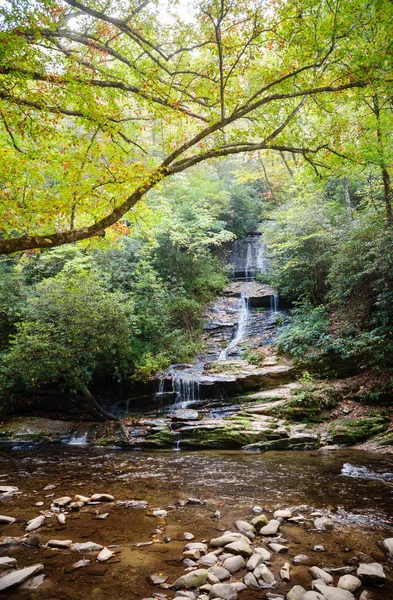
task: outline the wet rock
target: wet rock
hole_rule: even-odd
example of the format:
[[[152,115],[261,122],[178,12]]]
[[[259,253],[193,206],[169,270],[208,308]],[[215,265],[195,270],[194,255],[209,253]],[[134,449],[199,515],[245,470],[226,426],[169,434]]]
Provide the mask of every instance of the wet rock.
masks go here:
[[[217,562],[217,556],[213,553],[208,553],[200,558],[199,563],[200,564],[204,565],[209,567],[215,565]]]
[[[53,504],[56,506],[60,507],[64,507],[71,503],[72,502],[72,498],[68,496],[63,496],[65,497],[56,498],[58,499],[53,500]]]
[[[287,552],[289,548],[281,544],[275,543],[269,543],[268,546],[274,553],[278,554],[282,554]]]
[[[16,568],[17,564],[17,562],[15,558],[7,557],[0,557],[0,571],[12,568]]]
[[[310,574],[312,575],[313,579],[318,579],[323,581],[326,585],[330,585],[334,580],[332,576],[321,568],[314,566],[309,569]]]
[[[230,532],[226,532],[225,534],[217,538],[213,538],[210,542],[211,547],[223,547],[227,545],[235,542],[241,540],[249,545],[249,541],[247,537],[240,533]]]
[[[171,416],[172,420],[177,421],[194,421],[199,419],[199,414],[197,411],[190,409],[182,409],[175,411]]]
[[[210,593],[210,598],[219,598],[223,600],[237,600],[237,591],[235,587],[230,584],[220,583],[212,586]]]
[[[184,540],[188,540],[189,541],[194,539],[195,537],[192,533],[188,532],[184,532],[183,536]]]
[[[155,573],[151,575],[148,577],[148,581],[153,585],[159,585],[166,582],[169,576],[164,574],[160,572],[159,573]]]
[[[262,527],[259,532],[261,535],[268,536],[277,534],[279,530],[280,526],[280,521],[273,519],[274,520],[270,520],[268,524]]]
[[[96,560],[99,562],[105,562],[111,558],[114,554],[113,552],[106,547],[104,547],[99,553]]]
[[[384,540],[383,539],[382,546],[383,549],[388,555],[393,556],[393,538],[388,538]],[[1,516],[0,519],[2,518]]]
[[[179,578],[173,583],[172,588],[176,590],[183,588],[196,588],[206,583],[208,576],[208,571],[205,569],[198,569],[184,575]]]
[[[354,592],[362,585],[361,580],[356,577],[352,575],[348,574],[349,575],[345,575],[341,576],[338,582],[337,587],[340,588],[347,590],[353,593]]]
[[[103,548],[103,546],[99,544],[89,541],[88,542],[78,543],[76,543],[72,544],[70,548],[75,551],[82,553],[96,552],[100,552]]]
[[[306,591],[301,598],[301,600],[326,600],[324,596],[321,594],[315,591]]]
[[[299,585],[295,585],[287,594],[286,596],[286,600],[300,600],[302,597],[306,592],[306,591],[303,587]]]
[[[291,567],[290,563],[286,562],[280,570],[280,578],[285,582],[290,582],[291,576],[290,578],[290,573]]]
[[[269,570],[265,564],[260,564],[254,571],[253,573],[258,582],[261,587],[263,587],[263,583],[265,583],[269,585],[275,585],[276,583],[275,577],[274,577],[273,573]]]
[[[242,533],[246,532],[250,532],[255,533],[256,530],[254,526],[246,521],[241,520],[237,520],[235,524],[236,528]]]
[[[22,583],[31,577],[42,572],[44,568],[44,564],[37,564],[32,566],[17,570],[11,573],[0,578],[0,592],[10,588]]]
[[[110,494],[104,493],[96,493],[91,496],[90,501],[91,502],[110,502],[114,501],[115,497]]]
[[[72,540],[60,540],[52,539],[47,542],[47,545],[50,547],[62,549],[66,549],[70,548],[72,544]]]
[[[317,591],[321,594],[328,600],[354,600],[354,595],[350,592],[346,590],[333,587],[325,585],[320,584],[315,586]]]
[[[230,578],[230,574],[229,570],[224,567],[218,566],[213,566],[208,569],[208,573],[213,575],[217,577],[220,581],[223,581]],[[235,559],[238,557],[232,557]]]
[[[25,529],[26,532],[34,531],[35,530],[42,526],[45,520],[45,516],[41,515],[29,521]]]
[[[242,540],[240,540],[226,545],[225,547],[225,551],[228,552],[232,554],[239,554],[244,557],[249,557],[253,554],[253,550],[251,546],[247,543]]]
[[[61,513],[56,516],[56,517],[59,524],[64,525],[66,521],[66,518],[64,514],[62,513]]]
[[[326,531],[330,531],[333,529],[334,525],[332,521],[326,517],[319,517],[314,520],[314,527],[318,530]]]
[[[245,585],[252,590],[256,591],[260,591],[262,589],[261,588],[252,572],[250,572],[245,575],[244,580]]]
[[[311,559],[306,555],[300,554],[301,555],[297,555],[293,558],[293,562],[294,564],[303,565],[307,565],[311,563]]]
[[[269,521],[266,515],[265,514],[261,514],[251,520],[251,524],[252,524],[258,532],[261,528],[267,525],[268,525]]]
[[[13,524],[16,520],[15,518],[7,516],[1,515],[0,516],[0,524]]]
[[[378,563],[371,563],[369,564],[361,563],[357,570],[357,577],[361,580],[362,584],[378,585],[382,585],[385,583],[386,577],[384,573],[382,565]]]
[[[287,510],[278,510],[274,512],[274,519],[288,519],[292,517],[292,515],[291,511]]]
[[[246,564],[243,557],[239,555],[238,556],[234,556],[225,560],[223,563],[224,568],[231,573],[234,573],[240,570],[245,568]]]

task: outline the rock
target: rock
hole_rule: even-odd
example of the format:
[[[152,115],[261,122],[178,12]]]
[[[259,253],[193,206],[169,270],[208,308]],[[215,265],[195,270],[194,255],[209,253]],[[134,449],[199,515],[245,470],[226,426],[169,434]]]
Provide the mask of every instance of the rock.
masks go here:
[[[10,495],[15,493],[19,491],[19,488],[14,486],[0,486],[0,495]]]
[[[347,590],[353,593],[354,592],[362,585],[361,580],[356,577],[352,575],[348,574],[349,575],[345,575],[341,576],[338,582],[337,587],[342,589]]]
[[[393,538],[388,538],[384,540],[383,539],[382,546],[383,549],[388,555],[393,556]],[[1,516],[0,519],[2,518]],[[1,519],[0,521],[1,523]]]
[[[194,539],[195,537],[192,533],[188,532],[184,532],[183,536],[184,540],[188,540],[189,541]]]
[[[334,581],[333,576],[318,567],[314,566],[309,569],[310,574],[312,575],[313,579],[319,579],[323,581],[326,585],[331,585]]]
[[[197,505],[201,506],[205,504],[205,501],[202,500],[198,498],[190,497],[188,498],[187,499],[187,504],[192,505]]]
[[[253,554],[253,550],[251,546],[247,543],[241,540],[225,545],[225,551],[230,553],[233,554],[239,554],[244,557],[249,557]]]
[[[90,562],[92,562],[88,559],[80,559],[82,560],[78,561],[72,565],[72,569],[73,571],[86,566],[90,565]]]
[[[219,598],[223,600],[237,600],[237,591],[235,587],[230,584],[220,583],[212,586],[210,593],[210,598]]]
[[[371,563],[369,564],[361,563],[357,570],[357,577],[361,580],[362,584],[383,585],[386,579],[383,569],[382,565],[378,563]]]
[[[183,561],[184,564],[188,567],[195,567],[197,566],[195,561],[189,558],[185,558]]]
[[[324,581],[319,579],[315,579],[311,582],[311,586],[312,590],[318,590],[320,585],[325,585]]]
[[[290,582],[291,576],[290,578],[290,573],[291,567],[290,563],[286,562],[282,568],[280,570],[280,578],[285,582]]]
[[[105,562],[111,558],[114,554],[113,552],[106,547],[104,547],[99,553],[96,560],[99,562]]]
[[[256,514],[263,512],[263,508],[260,506],[257,505],[252,508],[252,512]]]
[[[266,515],[262,514],[261,514],[251,520],[251,524],[252,524],[258,532],[261,528],[265,526],[269,523],[269,521]]]
[[[195,560],[199,560],[201,557],[201,551],[197,549],[193,550],[184,551],[183,554],[184,558],[189,559]]]
[[[88,497],[81,495],[78,494],[74,496],[74,502],[81,502],[85,504],[86,504],[92,500]]]
[[[25,529],[26,532],[34,531],[35,530],[42,526],[45,520],[45,516],[41,515],[29,521]]]
[[[213,513],[212,518],[220,519],[221,517],[221,512],[218,510],[216,510],[214,514]]]
[[[78,502],[71,502],[68,506],[69,509],[74,510],[79,510],[84,506],[84,502],[80,501]]]
[[[361,594],[360,595],[358,600],[373,600],[373,597],[371,593],[367,590],[363,590]]]
[[[258,584],[262,586],[263,588],[263,583],[265,583],[271,586],[276,584],[276,581],[274,576],[272,572],[268,569],[266,565],[262,564],[260,564],[254,571],[253,573],[258,582]]]
[[[201,557],[199,561],[199,564],[210,567],[216,564],[218,559],[216,555],[215,554],[211,552]]]
[[[93,494],[90,499],[90,502],[111,502],[115,500],[114,496],[111,495],[106,493],[96,493],[98,494]]]
[[[295,564],[299,564],[299,565],[303,564],[305,565],[310,564],[311,560],[307,555],[299,554],[301,555],[296,555],[293,559],[293,563]]]
[[[264,562],[264,556],[261,554],[253,554],[249,559],[247,563],[247,569],[251,571],[252,571]],[[269,555],[270,557],[270,553],[268,553]]]
[[[226,532],[221,536],[217,538],[213,538],[210,542],[211,547],[223,547],[234,542],[241,540],[248,544],[249,544],[249,539],[241,533],[230,532]]]
[[[265,548],[259,547],[255,547],[253,548],[254,554],[259,554],[263,556],[264,560],[264,562],[266,562],[270,561],[271,557],[271,553],[266,550]]]
[[[36,503],[35,502],[35,506],[40,507],[44,506],[44,502],[40,501]]]
[[[206,583],[209,574],[207,570],[203,569],[198,569],[184,575],[179,578],[173,583],[171,587],[176,590],[183,588],[196,588]]]
[[[237,582],[232,582],[233,587],[235,587],[235,588],[238,593],[247,589],[247,587],[244,583],[240,581],[235,581]]]
[[[27,580],[30,577],[42,572],[44,568],[44,564],[37,564],[32,566],[17,570],[0,578],[0,591],[3,591],[12,587],[20,584]]]
[[[148,581],[153,585],[159,585],[166,582],[169,576],[162,573],[154,573],[148,577]]]
[[[64,514],[62,513],[61,513],[56,516],[56,517],[59,524],[64,525],[66,521],[66,518]]]
[[[261,535],[268,536],[277,534],[279,530],[280,526],[280,521],[273,519],[274,520],[270,520],[268,524],[262,527],[259,532]]]
[[[15,518],[7,516],[1,515],[0,516],[0,524],[13,524],[16,520]]]
[[[225,560],[223,563],[224,568],[230,573],[234,573],[240,570],[245,568],[246,564],[243,557],[239,555],[238,556],[234,556]]]
[[[288,550],[289,549],[285,546],[281,544],[274,543],[270,543],[269,545],[268,543],[269,548],[275,553],[278,554],[282,554],[287,552]]]
[[[23,540],[24,544],[29,546],[38,547],[36,548],[40,547],[41,543],[41,539],[39,535],[37,534],[33,534],[29,536],[26,536]]]
[[[236,528],[241,532],[250,532],[255,533],[256,530],[254,526],[246,521],[241,520],[237,520],[235,524]]]
[[[254,575],[250,572],[249,574],[248,572],[244,578],[244,582],[246,586],[252,590],[256,591],[260,591],[261,589]]]
[[[218,578],[221,581],[225,580],[230,578],[230,572],[226,568],[219,566],[213,566],[208,569],[208,574],[212,574]],[[231,558],[235,558],[237,557],[233,557]]]
[[[197,411],[190,409],[182,409],[175,411],[171,416],[172,420],[177,421],[189,421],[198,420],[199,418],[199,414]]]
[[[191,600],[195,600],[196,596],[195,596],[194,592],[188,591],[177,591],[174,596],[175,598],[179,597],[183,597],[187,598]]]
[[[207,548],[207,544],[198,542],[190,542],[192,543],[188,543],[185,547],[185,551],[196,550],[206,552],[208,547]]]
[[[333,529],[334,525],[332,521],[326,517],[319,517],[314,520],[314,527],[318,530],[326,531],[330,531]]]
[[[99,514],[95,517],[94,518],[98,520],[104,520],[108,517],[110,513],[103,513]]]
[[[315,591],[307,591],[302,595],[301,600],[326,600],[324,596],[321,594]]]
[[[100,552],[103,548],[103,546],[93,542],[89,541],[90,542],[76,543],[72,544],[70,548],[75,551],[82,553],[95,552]]]
[[[313,547],[313,551],[318,552],[324,552],[326,551],[324,546],[322,545],[316,545]]]
[[[220,579],[213,574],[211,573],[209,573],[208,578],[208,583],[212,585],[213,585],[220,582]]]
[[[340,575],[351,574],[354,570],[355,572],[355,567],[348,566],[344,566],[344,567],[331,568],[325,567],[324,570],[329,573],[333,575]]]
[[[212,584],[208,583],[205,584],[199,587],[199,591],[200,591],[204,592],[209,593],[212,587]],[[220,582],[215,582],[215,584],[219,583]]]
[[[355,599],[354,595],[350,592],[346,590],[328,586],[321,584],[315,586],[317,591],[321,594],[328,600],[353,600]]]
[[[295,585],[287,594],[286,596],[286,600],[300,600],[302,597],[306,592],[306,591],[303,587],[299,585]]]
[[[70,548],[72,544],[72,540],[60,540],[52,539],[47,542],[47,546],[55,548],[64,549]]]
[[[72,498],[68,496],[64,496],[56,499],[51,502],[56,506],[60,507],[64,507],[66,506],[72,502]]]
[[[15,558],[7,557],[0,557],[0,570],[4,570],[12,568],[16,568],[17,564],[17,562]]]
[[[152,515],[155,517],[163,517],[163,518],[167,517],[168,514],[166,510],[160,509],[155,509],[152,511]]]
[[[292,517],[292,515],[291,511],[287,510],[278,510],[274,512],[274,516],[273,514],[274,519],[288,519]]]

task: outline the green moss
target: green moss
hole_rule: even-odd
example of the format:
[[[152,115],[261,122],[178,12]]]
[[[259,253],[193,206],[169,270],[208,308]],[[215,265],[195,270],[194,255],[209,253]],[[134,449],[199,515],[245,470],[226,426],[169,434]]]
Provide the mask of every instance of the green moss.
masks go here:
[[[332,443],[343,444],[349,444],[359,442],[374,436],[386,430],[389,424],[388,418],[382,417],[374,417],[372,418],[344,419],[336,420],[329,424],[328,429],[328,434]]]

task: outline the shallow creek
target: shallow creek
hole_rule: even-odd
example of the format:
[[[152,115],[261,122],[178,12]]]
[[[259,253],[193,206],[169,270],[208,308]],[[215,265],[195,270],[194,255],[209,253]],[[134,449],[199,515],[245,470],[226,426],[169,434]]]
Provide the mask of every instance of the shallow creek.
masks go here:
[[[320,533],[308,530],[312,525],[282,524],[281,531],[288,542],[289,554],[273,556],[272,569],[276,574],[280,565],[298,554],[308,554],[317,566],[337,567],[356,564],[356,557],[362,562],[382,562],[388,579],[384,587],[372,589],[374,600],[393,599],[393,561],[386,557],[376,544],[387,537],[393,537],[393,457],[352,450],[313,452],[270,452],[262,454],[234,452],[128,452],[63,446],[34,449],[2,449],[0,456],[0,480],[3,485],[17,486],[21,492],[1,502],[0,513],[18,518],[16,524],[1,526],[1,536],[23,536],[26,521],[49,509],[53,498],[108,492],[118,500],[144,500],[148,502],[148,510],[134,509],[112,503],[85,507],[78,511],[70,511],[63,526],[52,516],[38,531],[43,545],[50,539],[69,539],[75,542],[92,541],[106,546],[117,545],[114,557],[107,563],[98,566],[93,555],[90,566],[68,573],[69,567],[84,556],[69,550],[17,547],[2,553],[16,558],[20,567],[43,562],[46,576],[43,584],[35,590],[19,588],[0,594],[0,598],[18,598],[62,600],[95,599],[117,600],[150,597],[155,593],[173,595],[172,591],[155,588],[146,581],[147,576],[158,571],[167,573],[169,584],[184,572],[182,552],[185,544],[183,532],[193,532],[196,542],[216,537],[221,531],[234,528],[235,519],[253,519],[252,506],[261,505],[269,514],[278,508],[306,504],[317,509],[331,509],[335,524],[333,532]],[[280,584],[274,591],[282,594],[295,584],[302,584],[310,590],[311,577],[306,566],[293,566],[291,584]],[[177,506],[176,502],[191,496],[204,499],[204,506]],[[239,595],[240,600],[263,598],[265,594],[246,590]],[[153,507],[169,510],[166,519],[148,514]],[[323,544],[327,552],[315,553],[312,548],[317,544]],[[137,548],[133,544],[154,540],[152,545]],[[105,520],[96,519],[97,513],[110,513]],[[48,484],[56,485],[54,489],[43,491]],[[218,509],[222,518],[211,518]],[[155,529],[166,526],[161,535]],[[45,502],[43,507],[34,506],[39,501]],[[164,543],[165,536],[173,539]]]

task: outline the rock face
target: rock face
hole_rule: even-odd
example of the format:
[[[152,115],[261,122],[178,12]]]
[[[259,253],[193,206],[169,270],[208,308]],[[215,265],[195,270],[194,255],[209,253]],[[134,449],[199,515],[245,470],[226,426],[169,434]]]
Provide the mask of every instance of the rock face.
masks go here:
[[[198,569],[184,575],[179,578],[173,583],[171,587],[176,590],[183,588],[196,588],[201,586],[206,583],[209,574],[207,570],[203,569]]]
[[[32,566],[17,570],[11,573],[0,578],[0,592],[20,584],[27,580],[28,578],[41,573],[44,569],[44,564],[37,564]]]
[[[386,578],[382,565],[378,563],[374,563],[366,564],[362,563],[364,564],[360,564],[357,570],[357,576],[363,584],[378,585],[384,585]]]

